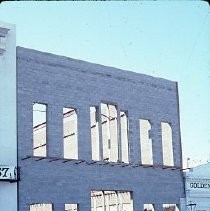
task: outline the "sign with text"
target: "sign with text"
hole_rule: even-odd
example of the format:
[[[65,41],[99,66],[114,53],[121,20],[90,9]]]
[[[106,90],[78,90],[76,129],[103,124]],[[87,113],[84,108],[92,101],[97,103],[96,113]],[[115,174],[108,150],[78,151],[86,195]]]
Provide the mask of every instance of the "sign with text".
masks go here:
[[[187,181],[186,185],[187,183],[187,189],[190,190],[199,190],[208,191],[209,193],[210,189],[210,179],[198,178],[187,178],[186,183]]]
[[[17,167],[13,166],[0,165],[0,180],[9,181],[16,181],[17,179]]]

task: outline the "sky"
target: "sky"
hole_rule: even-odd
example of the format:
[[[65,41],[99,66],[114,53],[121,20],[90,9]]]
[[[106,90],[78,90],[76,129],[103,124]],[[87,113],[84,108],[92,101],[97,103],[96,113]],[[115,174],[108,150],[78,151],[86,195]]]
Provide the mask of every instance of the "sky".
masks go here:
[[[191,158],[191,165],[196,165],[210,161],[210,6],[204,1],[193,1],[97,1],[93,2],[83,1],[78,2],[74,1],[34,2],[25,1],[3,2],[0,5],[0,21],[16,24],[17,46],[30,48],[87,61],[163,78],[178,82],[179,90],[180,115],[183,158],[185,163],[187,158]]]

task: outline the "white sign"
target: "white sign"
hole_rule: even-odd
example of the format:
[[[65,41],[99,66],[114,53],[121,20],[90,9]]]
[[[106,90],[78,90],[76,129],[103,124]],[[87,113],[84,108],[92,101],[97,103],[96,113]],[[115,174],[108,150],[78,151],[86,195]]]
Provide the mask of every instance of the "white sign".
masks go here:
[[[13,166],[0,165],[0,180],[11,181],[16,181],[17,179],[17,167]]]
[[[198,178],[187,178],[186,185],[187,183],[187,189],[190,190],[203,190],[210,191],[210,179]]]
[[[210,188],[210,183],[202,182],[193,182],[195,183],[190,183],[190,188]]]

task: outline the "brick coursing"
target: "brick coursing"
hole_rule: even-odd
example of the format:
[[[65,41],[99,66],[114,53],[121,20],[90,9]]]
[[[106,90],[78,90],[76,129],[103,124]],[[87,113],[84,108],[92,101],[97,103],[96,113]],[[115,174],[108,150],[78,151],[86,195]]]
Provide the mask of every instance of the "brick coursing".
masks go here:
[[[62,158],[63,154],[62,137],[63,130],[62,111],[63,107],[73,107],[78,109],[78,132],[79,158],[88,162],[91,158],[91,143],[89,106],[98,105],[102,102],[113,103],[117,105],[118,109],[128,111],[129,125],[130,161],[134,165],[140,162],[139,125],[139,119],[149,119],[153,129],[153,148],[154,164],[162,165],[162,151],[160,122],[165,121],[171,123],[173,134],[174,156],[175,166],[181,167],[181,148],[177,88],[177,83],[171,81],[100,65],[28,49],[17,47],[17,73],[18,107],[18,164],[21,169],[21,180],[19,184],[19,211],[28,211],[30,203],[54,203],[54,211],[64,211],[64,203],[78,203],[81,211],[90,211],[90,190],[127,190],[133,192],[135,211],[141,211],[144,203],[154,203],[157,211],[161,210],[161,204],[172,203],[179,204],[179,199],[184,195],[182,172],[178,169],[163,169],[159,167],[153,167],[145,168],[141,166],[137,167],[130,165],[126,167],[94,164],[90,165],[84,162],[80,164],[69,162],[64,163],[60,160],[51,162],[46,159],[38,161],[34,158],[23,160],[27,155],[32,155],[32,106],[33,102],[46,103],[48,107],[47,118],[48,131],[47,135],[48,151],[48,156]]]

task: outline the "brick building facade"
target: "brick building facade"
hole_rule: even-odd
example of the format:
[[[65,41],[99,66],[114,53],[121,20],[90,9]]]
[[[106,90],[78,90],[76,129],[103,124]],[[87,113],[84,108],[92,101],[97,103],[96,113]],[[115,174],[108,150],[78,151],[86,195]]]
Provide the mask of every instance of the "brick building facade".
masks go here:
[[[20,180],[18,184],[18,205],[20,211],[37,210],[52,210],[56,211],[69,210],[91,211],[108,210],[133,210],[138,211],[146,209],[159,211],[170,206],[180,207],[180,198],[184,198],[184,189],[183,178],[181,169],[182,163],[180,130],[177,83],[171,81],[109,67],[28,49],[17,47],[17,87],[18,131],[18,165],[20,169]],[[35,115],[37,110],[46,117],[39,124],[34,123]],[[64,129],[66,124],[64,118],[71,114],[69,128],[75,127],[68,132]],[[42,127],[41,141],[35,141],[38,139],[34,128]],[[40,110],[35,105],[43,105],[45,110]],[[68,150],[75,148],[69,155]],[[73,114],[77,116],[73,121]]]

